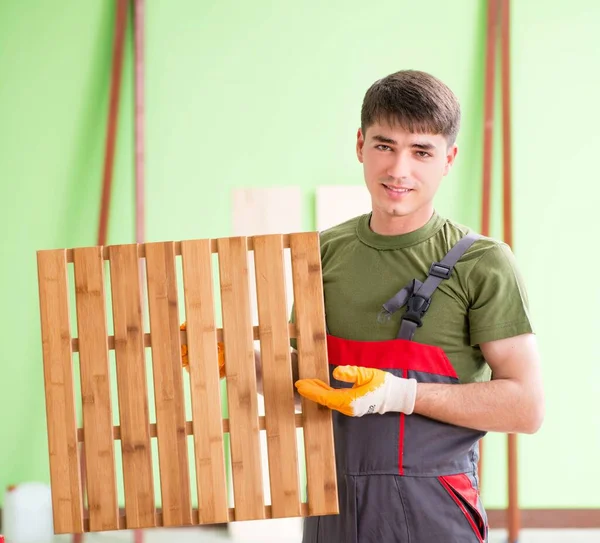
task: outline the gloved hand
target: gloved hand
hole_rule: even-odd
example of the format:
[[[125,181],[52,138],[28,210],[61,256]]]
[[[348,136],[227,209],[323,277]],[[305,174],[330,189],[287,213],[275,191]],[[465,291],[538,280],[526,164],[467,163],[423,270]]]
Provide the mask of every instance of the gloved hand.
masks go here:
[[[333,372],[333,377],[338,380],[355,384],[352,388],[334,389],[319,379],[301,379],[295,383],[298,393],[304,397],[349,416],[359,417],[366,414],[391,412],[412,413],[415,405],[417,384],[416,380],[397,377],[390,373],[382,370],[355,366],[337,366]]]
[[[218,342],[217,346],[218,348],[218,356],[219,372],[220,378],[224,378],[226,374],[225,373],[225,365],[224,346],[222,342]],[[189,364],[187,344],[181,344],[181,353],[182,365],[189,373]],[[186,329],[186,322],[180,325],[180,330],[185,331]]]

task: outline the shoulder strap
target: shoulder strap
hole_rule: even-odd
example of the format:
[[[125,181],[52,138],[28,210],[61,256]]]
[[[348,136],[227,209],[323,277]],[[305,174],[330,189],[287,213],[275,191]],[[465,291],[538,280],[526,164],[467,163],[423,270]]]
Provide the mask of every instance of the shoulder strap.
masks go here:
[[[397,338],[411,340],[417,328],[422,326],[422,319],[431,304],[431,297],[442,281],[450,278],[455,265],[476,240],[480,239],[481,235],[474,233],[468,233],[455,244],[440,262],[434,262],[431,266],[427,277],[423,283],[414,280],[387,302],[383,306],[387,313],[393,313],[407,304],[407,310],[402,319],[400,328]]]

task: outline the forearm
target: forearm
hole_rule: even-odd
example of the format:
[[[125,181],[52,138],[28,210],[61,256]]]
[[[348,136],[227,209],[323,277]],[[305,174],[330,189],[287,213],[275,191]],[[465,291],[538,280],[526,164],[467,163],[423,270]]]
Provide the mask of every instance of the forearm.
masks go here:
[[[517,381],[509,379],[499,379],[488,382],[457,385],[418,383],[414,413],[444,422],[477,430],[507,433],[535,433],[540,427],[543,417],[543,403],[539,396]]]

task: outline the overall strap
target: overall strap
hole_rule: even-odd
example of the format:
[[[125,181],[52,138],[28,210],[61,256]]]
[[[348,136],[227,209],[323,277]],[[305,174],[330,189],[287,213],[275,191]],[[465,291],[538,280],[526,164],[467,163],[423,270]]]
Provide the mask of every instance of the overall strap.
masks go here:
[[[427,277],[423,283],[415,279],[406,287],[385,303],[383,307],[387,314],[392,314],[407,304],[407,309],[402,318],[400,329],[397,338],[411,341],[417,328],[422,326],[422,319],[430,305],[432,295],[442,281],[449,279],[455,265],[476,240],[480,239],[481,235],[474,233],[468,233],[455,244],[440,262],[434,262],[431,266]]]

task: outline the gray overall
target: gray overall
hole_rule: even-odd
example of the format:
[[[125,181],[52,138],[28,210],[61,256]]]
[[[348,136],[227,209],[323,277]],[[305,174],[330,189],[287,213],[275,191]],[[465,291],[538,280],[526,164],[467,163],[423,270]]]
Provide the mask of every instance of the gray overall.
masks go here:
[[[478,442],[485,433],[440,422],[415,414],[407,416],[397,413],[350,418],[334,410],[333,415],[340,508],[340,515],[305,518],[303,543],[481,543],[487,541],[487,518],[479,497],[477,476]],[[328,335],[328,353],[331,372],[338,365],[353,365],[379,368],[401,377],[413,378],[422,383],[459,384],[457,374],[442,349],[412,341],[413,335],[429,306],[433,293],[442,280],[448,279],[455,264],[478,237],[471,233],[460,240],[441,261],[432,265],[425,282],[414,280],[383,306],[388,315],[407,305],[397,340],[371,342],[348,340]],[[349,387],[353,385],[335,380],[331,374],[331,385],[336,388]]]

